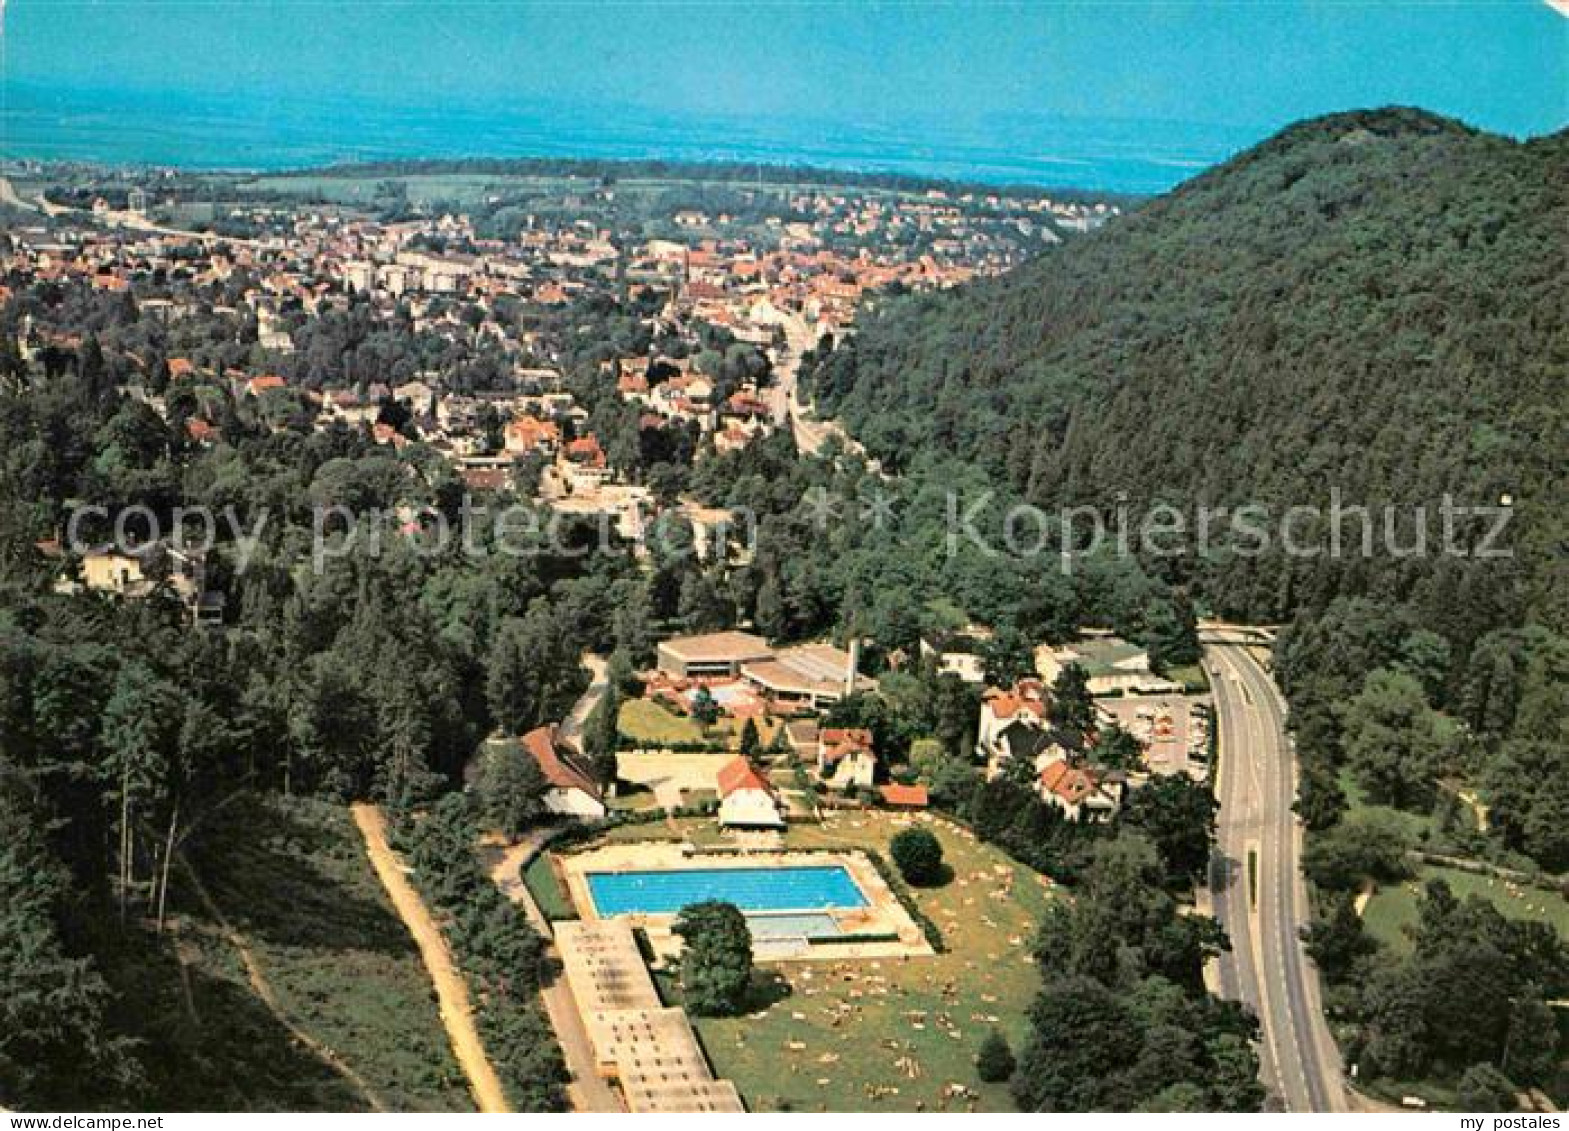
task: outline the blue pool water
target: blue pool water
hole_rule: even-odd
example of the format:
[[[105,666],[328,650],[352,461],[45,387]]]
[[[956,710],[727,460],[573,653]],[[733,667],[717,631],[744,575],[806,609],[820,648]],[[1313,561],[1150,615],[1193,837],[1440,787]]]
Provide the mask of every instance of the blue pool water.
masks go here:
[[[585,877],[599,914],[607,917],[624,914],[673,915],[689,904],[710,900],[730,902],[744,912],[795,911],[830,908],[857,908],[867,906],[866,898],[843,865],[760,868],[697,869],[616,873],[590,873]]]

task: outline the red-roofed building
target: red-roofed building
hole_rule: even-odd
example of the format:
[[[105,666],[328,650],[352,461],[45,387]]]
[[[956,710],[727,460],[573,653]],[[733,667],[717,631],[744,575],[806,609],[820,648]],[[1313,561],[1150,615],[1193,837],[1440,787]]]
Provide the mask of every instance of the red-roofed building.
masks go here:
[[[552,725],[526,733],[521,740],[522,750],[534,760],[550,787],[543,800],[547,811],[560,815],[596,820],[605,816],[607,809],[598,786],[586,769],[577,763],[575,753],[561,741],[557,727]]]
[[[574,463],[593,468],[603,468],[606,464],[606,457],[596,437],[590,434],[571,441],[566,450],[567,458]]]
[[[247,382],[245,390],[248,395],[259,396],[266,391],[286,388],[286,383],[282,377],[274,374],[264,374],[252,378]]]
[[[754,435],[732,423],[722,430],[715,433],[714,438],[715,450],[720,453],[725,453],[743,450],[751,441]]]
[[[373,436],[376,443],[380,445],[391,445],[395,448],[400,449],[406,446],[410,442],[407,438],[390,425],[385,423],[376,423],[373,427]]]
[[[1064,759],[1050,763],[1040,772],[1040,797],[1054,805],[1071,819],[1097,823],[1109,821],[1121,807],[1122,782],[1104,782],[1096,771],[1088,767],[1078,766]]]
[[[459,474],[468,489],[479,492],[497,492],[511,487],[511,474],[506,468],[465,468]]]
[[[540,420],[530,416],[519,416],[507,425],[505,432],[505,445],[508,452],[516,454],[538,453],[545,454],[552,452],[559,446],[561,439],[560,429],[555,423]]]
[[[926,809],[929,805],[928,787],[919,784],[907,785],[896,783],[888,783],[879,788],[884,805],[892,808],[905,809]]]
[[[739,756],[720,768],[717,774],[717,789],[720,799],[719,824],[727,828],[781,828],[785,825],[783,803],[766,777],[745,756]]]
[[[187,436],[192,442],[203,445],[209,444],[217,438],[219,432],[211,423],[199,418],[189,418],[184,425]]]
[[[874,785],[877,765],[870,730],[858,728],[826,728],[819,731],[816,768],[820,779],[838,789],[846,790],[852,787],[870,788]]]
[[[1009,754],[1003,737],[1010,728],[1044,729],[1048,721],[1049,708],[1044,689],[1037,679],[1020,680],[1009,690],[990,689],[986,692],[981,706],[977,736],[977,747],[990,763]]]

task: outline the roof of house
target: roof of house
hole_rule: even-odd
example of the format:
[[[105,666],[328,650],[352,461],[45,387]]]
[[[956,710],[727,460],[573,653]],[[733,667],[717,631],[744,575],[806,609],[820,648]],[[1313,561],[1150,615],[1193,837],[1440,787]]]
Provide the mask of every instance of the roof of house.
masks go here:
[[[1049,750],[1058,749],[1066,753],[1075,753],[1081,749],[1081,744],[1073,734],[1055,727],[1045,728],[1029,725],[1016,719],[1001,731],[1000,737],[1006,745],[1010,756],[1032,759]]]
[[[501,491],[510,485],[511,476],[508,470],[500,468],[465,468],[460,472],[460,476],[467,487],[475,490],[490,491]]]
[[[888,783],[879,788],[883,800],[887,805],[904,807],[925,808],[930,804],[927,786],[921,784],[907,785],[896,783]]]
[[[987,693],[984,702],[995,718],[1002,719],[1012,718],[1022,712],[1043,719],[1046,715],[1046,707],[1039,681],[1021,681],[1008,691],[994,689]]]
[[[558,443],[560,439],[560,428],[552,422],[539,420],[527,415],[517,417],[506,426],[507,435],[523,446],[535,446]]]
[[[551,786],[563,790],[579,790],[597,799],[601,797],[599,787],[585,771],[575,764],[570,753],[559,740],[557,726],[551,725],[528,732],[521,738],[521,745],[532,757]]]
[[[837,762],[846,756],[859,752],[870,752],[872,748],[872,735],[870,731],[862,728],[829,728],[819,731],[819,741],[823,760],[829,763]]]
[[[1078,804],[1099,789],[1099,783],[1089,771],[1064,760],[1052,763],[1042,770],[1040,777],[1041,786],[1070,804]]]
[[[739,756],[722,766],[717,775],[717,786],[720,797],[724,798],[742,790],[758,790],[774,796],[773,787],[752,762],[744,756]]]

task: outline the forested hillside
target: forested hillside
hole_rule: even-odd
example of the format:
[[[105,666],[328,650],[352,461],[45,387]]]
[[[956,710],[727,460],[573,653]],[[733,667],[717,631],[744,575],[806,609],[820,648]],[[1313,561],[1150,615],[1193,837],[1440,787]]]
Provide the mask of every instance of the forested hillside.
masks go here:
[[[1548,1005],[1565,987],[1562,943],[1540,924],[1507,920],[1475,894],[1462,905],[1441,881],[1430,885],[1403,950],[1375,940],[1352,905],[1356,891],[1435,877],[1412,862],[1462,859],[1470,869],[1558,889],[1569,866],[1569,585],[1566,508],[1569,497],[1569,279],[1563,268],[1569,225],[1569,134],[1517,144],[1414,110],[1343,114],[1299,125],[1113,224],[997,280],[934,296],[889,302],[860,332],[807,367],[820,410],[840,416],[874,456],[917,481],[958,484],[983,475],[1003,494],[1049,508],[1083,505],[1138,514],[1162,501],[1182,509],[1263,504],[1277,540],[1284,507],[1369,506],[1375,523],[1373,553],[1360,553],[1361,519],[1347,518],[1343,555],[1329,554],[1328,523],[1307,521],[1296,531],[1306,556],[1221,543],[1206,554],[1143,557],[1144,568],[1222,616],[1288,623],[1275,653],[1303,768],[1298,810],[1312,832],[1305,864],[1319,902],[1310,948],[1330,984],[1329,1007],[1343,1051],[1368,1083],[1396,1096],[1414,1087],[1449,1104],[1483,1086],[1540,1086],[1561,1098],[1569,1081]],[[1439,508],[1446,493],[1461,505],[1510,504],[1504,558],[1475,556],[1480,525],[1457,522],[1456,553],[1445,553]],[[1382,533],[1385,504],[1401,508],[1393,547]],[[1412,521],[1426,507],[1427,550],[1418,551]],[[1460,996],[1486,970],[1486,1000]]]
[[[1341,114],[1298,125],[1131,215],[993,282],[889,305],[818,367],[812,387],[826,413],[840,415],[874,455],[896,469],[958,457],[1036,503],[1112,506],[1122,490],[1130,504],[1326,506],[1334,486],[1347,504],[1437,507],[1445,491],[1472,505],[1514,500],[1517,561],[1333,560],[1233,555],[1167,563],[1223,613],[1271,621],[1346,594],[1414,599],[1443,631],[1467,643],[1497,623],[1532,617],[1561,629],[1569,619],[1563,503],[1569,288],[1562,266],[1569,220],[1569,136],[1514,143],[1417,110]]]

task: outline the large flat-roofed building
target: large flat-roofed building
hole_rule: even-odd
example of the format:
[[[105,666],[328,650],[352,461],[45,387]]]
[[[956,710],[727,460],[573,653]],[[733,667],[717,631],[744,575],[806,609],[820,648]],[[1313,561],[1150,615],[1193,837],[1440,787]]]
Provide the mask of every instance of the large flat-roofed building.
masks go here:
[[[618,1082],[631,1112],[739,1112],[746,1110],[732,1082],[715,1078],[684,1010],[662,1005],[629,924],[617,920],[562,921],[554,925],[565,976],[584,1023],[599,1073]]]
[[[1034,657],[1038,674],[1045,683],[1051,684],[1069,664],[1077,664],[1085,670],[1090,693],[1097,696],[1123,694],[1169,694],[1182,692],[1182,685],[1155,674],[1151,669],[1147,650],[1107,634],[1087,635],[1082,640],[1056,648],[1044,644],[1037,648]]]
[[[774,649],[761,637],[736,630],[670,639],[658,646],[658,664],[662,672],[676,679],[739,677],[777,702],[823,708],[856,691],[874,688],[876,683],[857,674],[859,647],[854,643],[849,651],[823,643]]]
[[[744,663],[773,658],[773,650],[762,637],[738,631],[724,631],[713,633],[674,638],[658,645],[657,653],[659,669],[676,678],[688,678],[738,675]]]
[[[767,659],[743,664],[740,671],[742,677],[779,702],[801,704],[819,708],[832,704],[855,692],[875,688],[875,682],[857,674],[858,649],[842,650],[827,644],[812,644],[783,649]]]

